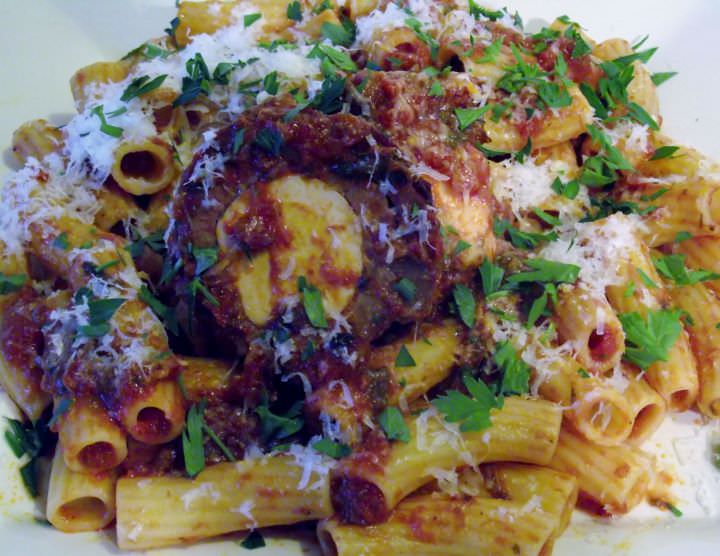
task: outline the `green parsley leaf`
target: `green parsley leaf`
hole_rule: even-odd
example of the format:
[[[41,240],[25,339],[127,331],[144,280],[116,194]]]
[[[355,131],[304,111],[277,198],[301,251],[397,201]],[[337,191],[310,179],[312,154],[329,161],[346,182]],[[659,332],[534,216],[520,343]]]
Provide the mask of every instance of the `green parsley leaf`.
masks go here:
[[[151,80],[149,76],[145,75],[134,79],[128,86],[123,93],[120,99],[120,101],[127,102],[134,98],[142,96],[160,87],[168,76],[164,74],[157,77]]]
[[[186,472],[190,477],[194,477],[202,471],[205,467],[205,453],[203,436],[204,418],[204,402],[190,407],[186,417],[186,424],[182,434],[182,439],[183,455]]]
[[[454,248],[453,253],[455,257],[472,246],[467,242],[461,239],[459,240],[458,240]]]
[[[6,295],[20,290],[26,283],[28,279],[27,275],[23,274],[9,275],[0,272],[0,295]]]
[[[240,543],[241,546],[246,549],[251,550],[264,547],[266,546],[265,540],[260,532],[256,530],[252,530]]]
[[[174,309],[165,305],[144,285],[142,285],[138,293],[138,298],[143,302],[150,307],[153,312],[164,322],[166,328],[176,336],[179,336],[179,328]]]
[[[105,116],[104,111],[103,105],[97,105],[90,113],[98,117],[101,123],[100,127],[100,131],[112,137],[118,138],[122,136],[123,128],[122,128],[108,124]]]
[[[575,199],[579,193],[579,182],[576,180],[572,180],[564,184],[559,177],[556,177],[552,184],[551,183],[551,188],[559,195],[561,195],[571,200]]]
[[[582,83],[578,86],[588,102],[593,108],[597,117],[603,120],[608,118],[609,114],[607,109],[600,98],[592,87],[586,83]]]
[[[627,105],[628,111],[628,115],[633,119],[653,130],[657,131],[661,128],[653,118],[643,107],[638,104],[630,101]]]
[[[304,425],[304,421],[301,415],[302,405],[302,401],[297,402],[283,415],[273,413],[269,408],[266,400],[254,410],[260,419],[261,425],[261,436],[266,441],[275,441],[287,438],[300,431]]]
[[[265,127],[267,128],[260,129],[255,136],[254,143],[267,153],[273,156],[277,156],[281,150],[284,142],[283,137],[277,129],[273,127]]]
[[[296,0],[289,3],[287,7],[286,15],[288,19],[298,22],[302,21],[303,18],[301,5],[299,1]]]
[[[176,34],[177,29],[180,24],[180,20],[177,16],[171,20],[168,28],[164,29],[164,31],[169,37],[172,43],[176,49],[179,49],[179,45],[177,41]]]
[[[683,516],[683,514],[681,510],[669,502],[665,502],[665,504],[668,510],[677,518],[679,518]]]
[[[412,367],[416,366],[416,362],[405,345],[402,345],[396,357],[395,363],[395,367]]]
[[[512,344],[508,341],[497,343],[495,352],[493,355],[493,360],[503,373],[501,388],[501,394],[514,394],[518,395],[527,393],[529,390],[529,381],[531,369],[521,358]]]
[[[529,137],[526,143],[523,148],[514,155],[516,160],[520,163],[524,163],[526,157],[530,156],[532,149],[532,141]]]
[[[233,156],[236,156],[244,143],[245,129],[240,129],[235,132],[233,137],[233,141],[231,151]]]
[[[219,255],[219,251],[218,247],[197,248],[193,246],[191,252],[196,262],[195,276],[198,276],[202,274],[217,263]]]
[[[308,283],[304,276],[298,277],[298,289],[302,295],[305,312],[312,325],[318,328],[327,328],[328,325],[325,313],[321,294],[317,287]]]
[[[257,21],[262,17],[262,13],[253,13],[249,14],[245,14],[243,18],[244,28],[247,28]]]
[[[405,19],[405,25],[414,31],[415,35],[430,48],[431,59],[436,60],[439,50],[439,44],[435,38],[422,29],[422,25],[420,21],[413,17]]]
[[[655,267],[662,276],[678,285],[683,286],[691,285],[704,281],[720,279],[720,274],[715,273],[707,270],[689,270],[685,265],[686,256],[682,254],[672,254],[653,259]]]
[[[278,75],[278,71],[272,71],[265,76],[263,80],[263,89],[270,95],[276,95],[279,89]]]
[[[642,269],[636,268],[637,272],[645,286],[651,289],[657,288],[658,286]]]
[[[590,378],[590,374],[584,369],[583,370],[582,368],[577,370],[577,374],[583,378]]]
[[[616,64],[623,65],[630,65],[636,60],[646,64],[655,53],[658,49],[657,46],[649,49],[618,58],[612,61]]]
[[[526,259],[525,264],[533,270],[518,273],[508,276],[507,281],[512,284],[532,282],[549,283],[566,283],[570,284],[575,282],[579,275],[580,267],[576,265],[536,258]]]
[[[525,232],[518,229],[511,225],[509,221],[504,219],[499,219],[495,217],[493,225],[494,234],[498,237],[504,237],[505,233],[508,233],[512,245],[520,249],[533,249],[538,246],[541,242],[553,241],[558,238],[557,233],[553,231],[546,233]]]
[[[677,72],[672,71],[670,72],[664,72],[652,73],[651,78],[652,82],[657,86],[659,86],[670,79],[677,75]]]
[[[672,157],[679,149],[681,147],[665,145],[667,146],[662,146],[656,149],[650,159],[651,161],[663,159]]]
[[[467,432],[480,431],[491,426],[490,409],[502,407],[502,398],[497,398],[484,382],[476,380],[466,372],[463,376],[463,382],[470,395],[470,397],[456,390],[449,390],[439,397],[431,401],[433,406],[442,414],[447,422],[454,423],[460,423],[460,431]]]
[[[484,294],[486,298],[487,298],[500,291],[505,270],[501,267],[492,263],[489,259],[485,258],[479,268],[479,271]]]
[[[642,369],[646,369],[652,364],[658,361],[667,361],[669,350],[673,347],[683,328],[680,319],[680,312],[676,310],[664,310],[648,311],[646,319],[636,312],[618,314],[626,336],[626,347],[624,358]]]
[[[429,88],[428,95],[432,97],[440,97],[444,95],[444,89],[440,81],[434,81]]]
[[[390,440],[399,440],[405,443],[408,443],[410,439],[410,432],[407,426],[400,410],[396,407],[386,407],[379,416],[379,422],[386,436]]]
[[[126,300],[121,298],[110,298],[106,299],[95,299],[88,302],[89,314],[89,325],[80,326],[78,329],[79,333],[89,337],[99,337],[107,334],[110,330],[109,322],[119,308]]]
[[[476,303],[472,291],[466,286],[462,284],[455,284],[453,291],[453,298],[461,319],[468,328],[473,328],[476,320]]]
[[[356,72],[358,68],[354,61],[350,57],[349,55],[325,44],[317,44],[307,57],[317,57],[327,59],[334,66],[345,72]]]
[[[354,35],[346,28],[344,26],[328,22],[324,22],[321,26],[321,32],[322,36],[330,40],[335,45],[350,47],[354,41]]]
[[[402,296],[404,300],[408,302],[412,302],[415,300],[416,294],[417,289],[415,284],[410,280],[406,278],[402,278],[392,286],[392,289]]]
[[[606,160],[607,162],[613,170],[623,170],[632,171],[634,168],[623,156],[617,148],[613,146],[610,140],[607,136],[601,129],[594,125],[590,125],[587,129],[592,139],[602,147],[606,154]]]
[[[460,131],[462,131],[466,129],[475,122],[481,118],[490,108],[489,104],[480,108],[456,108],[454,112],[458,121]]]
[[[629,298],[633,296],[635,292],[636,288],[636,285],[634,281],[631,281],[626,287],[623,293],[623,297],[625,298]]]
[[[350,455],[351,449],[348,445],[336,442],[326,438],[323,438],[313,443],[312,448],[316,451],[335,459],[339,459]]]
[[[54,406],[52,415],[50,419],[47,424],[48,427],[53,427],[60,417],[66,413],[72,406],[74,402],[72,398],[61,398]]]
[[[674,243],[680,243],[688,240],[693,238],[693,235],[689,232],[685,231],[681,231],[676,233],[676,235],[674,239]]]
[[[503,41],[501,38],[495,40],[489,45],[485,47],[482,57],[475,60],[476,63],[495,63],[502,49]]]
[[[52,243],[52,247],[59,249],[66,252],[69,248],[69,243],[68,236],[67,232],[62,232],[54,239]]]
[[[469,12],[477,21],[481,16],[493,21],[495,21],[502,18],[504,14],[502,10],[491,10],[487,8],[480,6],[473,0],[469,0]]]
[[[548,213],[540,208],[534,207],[532,210],[535,215],[541,220],[546,223],[552,226],[558,226],[562,224],[559,218],[555,216]]]

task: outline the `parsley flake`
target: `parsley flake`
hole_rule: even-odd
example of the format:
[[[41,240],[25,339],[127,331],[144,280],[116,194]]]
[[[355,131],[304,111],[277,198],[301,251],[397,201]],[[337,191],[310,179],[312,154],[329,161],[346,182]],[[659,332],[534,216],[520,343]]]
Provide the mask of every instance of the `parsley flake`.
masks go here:
[[[396,407],[391,406],[384,409],[378,418],[380,424],[386,436],[390,440],[399,440],[405,443],[409,442],[410,438],[410,432],[407,426],[400,410]]]
[[[680,310],[664,310],[649,311],[645,319],[637,312],[618,314],[626,336],[626,347],[624,358],[642,369],[646,369],[652,364],[658,361],[668,361],[669,352],[682,332],[682,324],[680,320]]]

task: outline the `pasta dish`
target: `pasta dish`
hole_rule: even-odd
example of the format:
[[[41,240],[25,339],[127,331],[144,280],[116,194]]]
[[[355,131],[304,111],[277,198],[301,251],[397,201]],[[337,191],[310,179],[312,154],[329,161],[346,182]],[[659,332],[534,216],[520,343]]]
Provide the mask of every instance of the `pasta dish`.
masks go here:
[[[6,421],[5,439],[21,462],[21,479],[55,528],[70,533],[115,527],[119,549],[144,550],[242,532],[244,548],[265,546],[260,528],[310,523],[324,555],[549,555],[576,507],[597,516],[622,516],[645,501],[679,517],[682,504],[673,492],[674,477],[645,446],[670,413],[692,410],[706,423],[720,415],[720,165],[664,135],[656,88],[675,74],[645,67],[657,49],[620,39],[597,42],[567,15],[530,31],[517,13],[471,0],[183,0],[163,36],[148,40],[117,61],[94,63],[77,71],[69,81],[78,113],[62,128],[38,118],[15,130],[11,148],[19,164],[0,191],[0,383],[25,417]],[[708,455],[720,469],[720,446]]]

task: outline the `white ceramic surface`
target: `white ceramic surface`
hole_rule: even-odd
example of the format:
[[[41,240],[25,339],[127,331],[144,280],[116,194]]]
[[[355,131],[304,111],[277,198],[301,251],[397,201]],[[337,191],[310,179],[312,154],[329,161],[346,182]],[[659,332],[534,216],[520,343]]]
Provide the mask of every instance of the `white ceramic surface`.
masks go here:
[[[12,165],[8,149],[12,131],[24,121],[40,116],[62,125],[69,117],[73,106],[67,80],[75,69],[97,60],[118,58],[148,37],[158,35],[173,16],[174,0],[0,0],[0,176]],[[582,23],[595,39],[621,36],[631,40],[650,34],[647,45],[661,47],[649,66],[655,71],[680,71],[679,75],[660,88],[665,132],[679,143],[689,144],[716,158],[720,158],[720,108],[716,97],[720,87],[720,60],[714,36],[720,21],[720,0],[686,0],[681,3],[667,0],[517,0],[510,6],[520,12],[529,26],[537,26],[537,18],[552,20],[554,16],[565,14]],[[709,464],[708,437],[720,438],[718,424],[699,430],[690,424],[696,417],[689,414],[665,425],[649,444],[663,462],[684,480],[676,489],[685,515],[680,519],[646,506],[610,524],[579,515],[556,547],[555,555],[625,556],[690,554],[694,556],[715,556],[720,553],[720,473]],[[4,442],[0,440],[0,553],[38,556],[72,554],[79,556],[118,554],[112,534],[65,535],[34,521],[35,505],[25,494],[17,473],[19,465]],[[204,544],[187,549],[159,550],[152,554],[224,555],[242,554],[247,551],[231,540]],[[268,548],[252,552],[260,556],[290,556],[315,554],[309,542],[270,540]],[[0,415],[12,415],[14,410],[0,392]]]

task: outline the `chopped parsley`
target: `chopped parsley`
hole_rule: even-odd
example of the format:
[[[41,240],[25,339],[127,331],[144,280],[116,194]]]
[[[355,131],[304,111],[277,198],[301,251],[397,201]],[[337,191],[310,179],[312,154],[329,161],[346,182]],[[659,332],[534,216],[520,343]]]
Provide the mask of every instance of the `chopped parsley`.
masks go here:
[[[380,424],[386,436],[390,440],[398,440],[407,443],[410,439],[410,432],[407,426],[400,410],[396,407],[391,406],[384,409],[378,418]]]
[[[554,192],[567,198],[567,199],[574,200],[579,193],[579,182],[574,179],[564,184],[559,177],[556,177],[551,186]]]
[[[115,138],[121,137],[123,133],[123,128],[111,125],[107,123],[106,116],[104,113],[104,109],[103,105],[97,105],[90,113],[97,116],[101,123],[100,127],[100,131],[105,134]]]
[[[439,50],[439,43],[434,37],[422,29],[422,25],[420,21],[415,18],[411,17],[405,20],[405,25],[415,32],[416,36],[429,47],[432,60],[436,60]]]
[[[484,294],[486,298],[491,298],[493,295],[501,292],[501,286],[505,271],[501,266],[496,265],[486,258],[480,266],[479,271]]]
[[[671,503],[669,502],[665,502],[665,505],[668,510],[677,518],[679,518],[683,516],[683,514],[681,510]]]
[[[392,289],[398,293],[405,301],[410,302],[414,302],[416,295],[417,288],[415,284],[410,280],[406,278],[401,278],[399,281],[392,285]]]
[[[662,146],[656,149],[650,159],[652,161],[659,160],[667,158],[671,158],[680,148],[676,146],[666,145],[667,146]]]
[[[302,401],[297,402],[288,409],[286,413],[281,415],[272,412],[269,407],[266,400],[254,410],[260,419],[261,425],[261,436],[267,442],[273,442],[287,438],[300,431],[304,425],[304,421],[301,415],[302,407]]]
[[[335,45],[350,47],[354,41],[355,38],[353,28],[328,22],[324,22],[321,26],[321,32],[322,36],[330,40]]]
[[[311,324],[317,328],[327,328],[328,324],[325,313],[321,294],[317,287],[307,282],[305,276],[300,276],[297,281],[298,289],[302,296],[305,312]]]
[[[8,275],[0,272],[0,295],[6,295],[20,290],[26,283],[28,279],[27,275],[23,274]]]
[[[497,343],[493,359],[495,363],[502,372],[502,380],[499,392],[503,395],[517,395],[529,393],[529,381],[531,369],[528,364],[523,361],[512,344],[508,341]]]
[[[187,104],[198,98],[201,94],[208,95],[210,91],[211,74],[203,57],[200,53],[196,53],[194,57],[187,60],[186,65],[187,76],[183,77],[182,82],[182,90],[180,94],[173,102],[173,107],[175,107]]]
[[[350,455],[351,449],[348,445],[336,442],[326,438],[319,439],[312,444],[312,448],[319,453],[323,454],[335,459],[339,459]]]
[[[685,255],[679,254],[672,254],[653,259],[655,267],[662,276],[678,285],[683,286],[691,285],[704,281],[720,279],[720,274],[715,273],[707,270],[689,270],[685,265]]]
[[[476,320],[476,302],[472,292],[468,287],[462,284],[455,284],[453,291],[453,298],[462,322],[469,328],[473,328]]]
[[[217,263],[219,256],[219,251],[218,247],[197,248],[193,246],[191,252],[196,262],[195,275],[198,276],[202,274]]]
[[[428,96],[435,97],[440,97],[444,95],[444,89],[441,82],[436,80],[431,85],[428,91]]]
[[[246,14],[243,18],[244,28],[247,28],[260,19],[261,19],[262,15],[261,13],[252,13],[250,14]]]
[[[52,440],[51,434],[47,423],[41,419],[34,424],[26,424],[18,420],[5,417],[8,427],[5,431],[4,436],[13,454],[19,459],[26,455],[30,458],[20,469],[21,478],[30,496],[34,497],[38,496],[38,457],[42,455]]]
[[[105,299],[93,299],[88,301],[89,315],[89,324],[78,327],[78,332],[87,337],[95,338],[103,336],[110,332],[110,327],[109,322],[119,308],[126,300],[121,298],[109,298]]]
[[[150,307],[153,312],[162,320],[166,328],[176,336],[179,336],[179,328],[175,312],[173,308],[167,306],[161,301],[144,285],[142,285],[138,293],[138,298],[143,302]]]
[[[510,275],[506,280],[512,284],[517,284],[530,282],[551,283],[559,284],[566,283],[572,284],[577,280],[580,271],[580,267],[576,265],[536,258],[526,259],[525,263],[531,270]]]
[[[252,530],[239,544],[244,548],[250,550],[261,548],[265,547],[266,545],[264,538],[260,532],[256,530]]]
[[[462,132],[483,116],[492,106],[488,105],[478,108],[456,108],[454,112],[458,122],[459,128]]]
[[[402,345],[396,357],[395,363],[395,367],[412,367],[416,366],[416,362],[405,345]]]
[[[67,232],[62,232],[54,239],[52,243],[52,247],[66,252],[69,248],[69,243],[68,236]]]
[[[508,220],[495,218],[493,225],[494,234],[498,237],[504,237],[507,232],[512,245],[520,249],[528,250],[533,249],[543,242],[555,241],[558,237],[557,233],[553,231],[546,233],[528,232],[522,231],[512,226]]]
[[[283,137],[277,129],[273,127],[267,127],[258,131],[255,137],[254,142],[256,145],[269,154],[276,157],[280,152],[284,142]]]
[[[677,75],[677,72],[671,71],[673,72],[664,72],[652,73],[651,78],[652,82],[657,86],[658,86],[672,78]]]
[[[502,18],[504,14],[504,12],[500,10],[493,10],[480,6],[473,0],[469,0],[469,12],[477,21],[481,16],[490,20],[495,21]]]
[[[627,361],[636,365],[642,369],[646,369],[652,364],[658,361],[668,361],[669,352],[682,332],[681,313],[677,310],[668,310],[663,309],[655,311],[649,311],[645,319],[637,312],[618,314],[626,336],[626,348],[624,357]]]
[[[291,2],[287,6],[286,15],[288,19],[298,22],[302,21],[303,17],[301,5],[299,1],[296,0]]]
[[[120,101],[127,102],[133,99],[142,96],[160,87],[164,82],[168,75],[161,75],[151,80],[149,76],[145,75],[135,79],[130,83],[121,96]]]
[[[496,397],[485,383],[474,378],[469,373],[464,373],[462,379],[469,395],[464,394],[456,390],[449,390],[439,397],[431,401],[433,406],[442,414],[447,422],[454,423],[460,423],[460,431],[467,432],[480,431],[491,426],[490,410],[494,408],[501,408],[503,404],[503,397]]]

